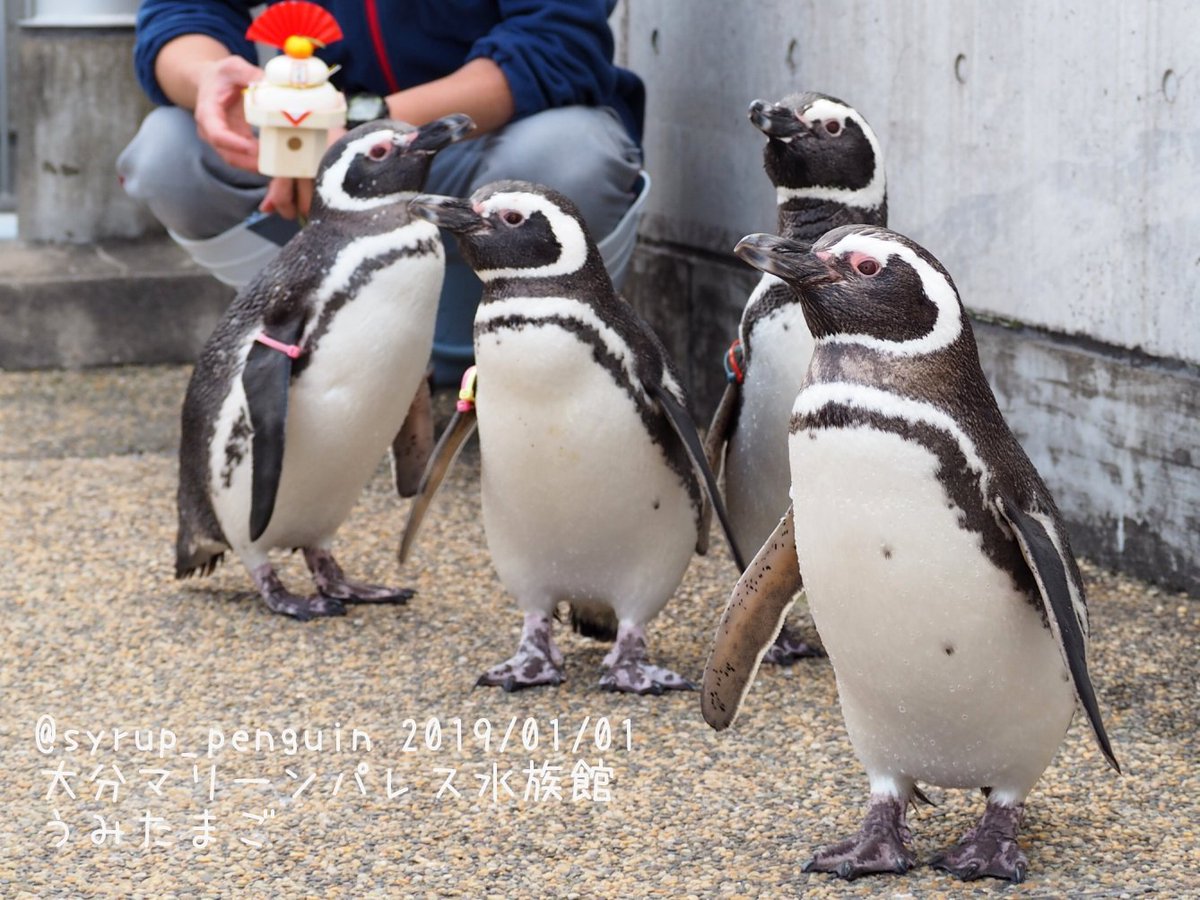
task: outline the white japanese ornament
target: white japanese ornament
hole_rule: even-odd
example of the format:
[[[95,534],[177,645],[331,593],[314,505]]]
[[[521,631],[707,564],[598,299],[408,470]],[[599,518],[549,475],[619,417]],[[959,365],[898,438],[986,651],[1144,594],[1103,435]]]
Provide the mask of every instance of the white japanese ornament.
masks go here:
[[[304,0],[288,0],[270,7],[249,27],[247,38],[281,48],[284,54],[272,58],[265,66],[265,80],[249,85],[244,94],[245,117],[248,123],[259,127],[259,172],[269,176],[311,178],[315,176],[328,141],[328,129],[346,124],[346,102],[344,96],[327,81],[332,70],[313,54],[316,48],[341,39],[342,31],[328,10]]]

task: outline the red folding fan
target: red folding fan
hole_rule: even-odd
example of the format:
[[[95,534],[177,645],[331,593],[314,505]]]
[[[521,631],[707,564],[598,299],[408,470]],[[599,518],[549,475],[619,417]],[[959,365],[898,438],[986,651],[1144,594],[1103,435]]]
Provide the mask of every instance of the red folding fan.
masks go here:
[[[288,37],[304,37],[321,47],[343,38],[343,33],[332,14],[317,4],[303,0],[285,0],[271,6],[252,23],[246,34],[247,38],[283,49]]]

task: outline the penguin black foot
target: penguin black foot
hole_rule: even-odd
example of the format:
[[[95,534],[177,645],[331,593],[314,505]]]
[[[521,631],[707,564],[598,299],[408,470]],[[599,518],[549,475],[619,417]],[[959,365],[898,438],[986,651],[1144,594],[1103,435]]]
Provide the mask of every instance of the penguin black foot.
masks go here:
[[[565,679],[562,654],[553,642],[550,616],[527,612],[517,653],[509,659],[493,667],[481,675],[476,682],[476,686],[498,686],[508,693],[525,688],[548,684],[555,685],[562,683]]]
[[[646,659],[646,645],[643,628],[621,622],[619,627],[615,645],[603,662],[606,670],[599,681],[600,688],[606,691],[632,693],[642,695],[660,695],[669,690],[692,691],[697,689],[696,685],[671,670],[649,663]]]
[[[344,604],[338,599],[318,594],[311,597],[306,597],[293,594],[287,590],[269,563],[265,563],[254,570],[252,574],[261,596],[272,611],[292,617],[301,621],[306,621],[314,618],[345,615],[346,610]]]
[[[934,856],[929,864],[967,881],[990,877],[1021,883],[1026,877],[1028,866],[1027,859],[1018,846],[1017,835],[1024,808],[1023,804],[1010,807],[989,803],[980,821],[953,847]]]
[[[904,874],[916,864],[916,858],[907,845],[911,835],[905,821],[905,808],[907,801],[893,797],[873,797],[868,813],[858,833],[847,839],[819,850],[803,868],[804,872],[829,872],[849,881],[866,874],[884,873]]]
[[[803,658],[823,657],[826,655],[821,646],[807,643],[785,625],[780,632],[775,641],[763,656],[763,662],[784,666],[788,666]]]
[[[391,603],[404,604],[416,594],[412,589],[397,589],[353,581],[347,578],[340,566],[329,551],[321,549],[304,548],[304,556],[322,597],[347,603]]]

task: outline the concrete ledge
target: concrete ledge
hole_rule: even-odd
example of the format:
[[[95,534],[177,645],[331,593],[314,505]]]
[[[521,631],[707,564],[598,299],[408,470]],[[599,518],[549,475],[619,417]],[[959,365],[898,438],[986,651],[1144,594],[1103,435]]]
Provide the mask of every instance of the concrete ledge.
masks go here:
[[[1200,374],[1196,369],[1034,331],[977,321],[974,326],[984,369],[1013,430],[1055,494],[1058,504],[1071,523],[1071,539],[1078,554],[1168,587],[1200,595]]]
[[[1069,523],[1074,550],[1097,562],[1200,597],[1200,441],[1200,373],[1193,367],[1034,330],[974,321],[982,364],[1011,427],[1050,487]],[[736,334],[742,308],[759,276],[735,259],[703,254],[671,244],[642,243],[635,256],[624,293],[657,330],[682,371],[697,421],[705,425],[725,385],[720,357]]]
[[[623,294],[654,328],[679,368],[690,395],[691,409],[699,424],[705,425],[725,386],[722,356],[735,336],[745,302],[759,278],[759,273],[731,257],[701,254],[690,248],[642,241],[635,252]]]
[[[222,285],[198,267],[164,235],[137,241],[117,241],[78,246],[0,241],[0,322],[0,369],[77,368],[106,365],[190,362],[194,359],[234,294],[231,288]]]

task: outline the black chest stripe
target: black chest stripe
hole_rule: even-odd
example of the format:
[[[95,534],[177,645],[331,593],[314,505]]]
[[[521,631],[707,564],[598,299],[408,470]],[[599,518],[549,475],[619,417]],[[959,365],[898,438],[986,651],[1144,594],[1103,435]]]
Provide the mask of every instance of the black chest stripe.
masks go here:
[[[660,448],[667,463],[686,486],[694,508],[699,511],[701,507],[701,490],[686,451],[660,409],[653,404],[641,385],[633,382],[621,360],[614,354],[603,336],[590,324],[565,315],[533,317],[514,314],[494,317],[476,323],[475,336],[477,340],[482,336],[503,331],[513,331],[550,326],[560,328],[591,348],[593,358],[613,379],[616,385],[630,397],[653,443]]]
[[[746,309],[741,327],[747,359],[751,357],[753,350],[754,332],[757,326],[777,312],[790,305],[799,305],[800,301],[791,289],[783,281],[775,281],[756,296]]]
[[[437,254],[441,239],[436,234],[410,245],[401,246],[380,255],[364,259],[353,272],[347,284],[332,295],[324,305],[317,323],[305,344],[305,353],[293,364],[293,377],[298,376],[308,364],[337,312],[351,301],[375,274],[402,259],[427,256]]]
[[[979,535],[981,549],[997,567],[1009,574],[1016,589],[1026,596],[1032,604],[1042,612],[1043,622],[1048,626],[1037,586],[1018,544],[1004,531],[994,514],[979,472],[972,467],[955,437],[947,431],[925,422],[914,422],[901,417],[831,401],[811,413],[793,415],[791,422],[792,439],[803,439],[803,432],[815,432],[862,426],[897,435],[907,441],[919,444],[939,460],[936,476],[945,493],[947,506],[957,512],[959,526]]]

